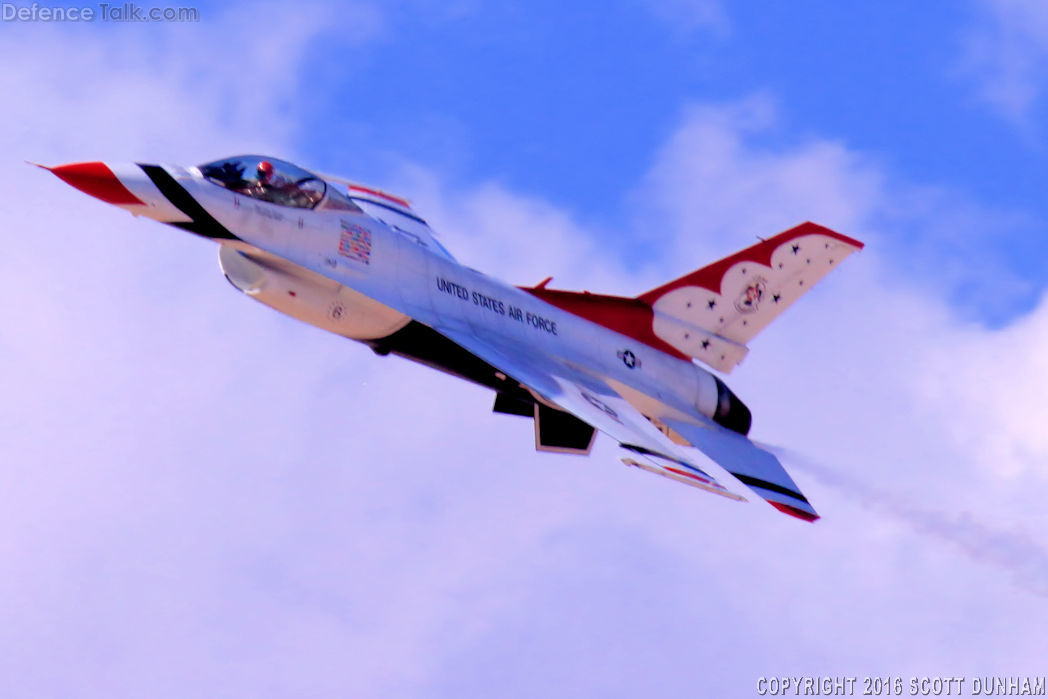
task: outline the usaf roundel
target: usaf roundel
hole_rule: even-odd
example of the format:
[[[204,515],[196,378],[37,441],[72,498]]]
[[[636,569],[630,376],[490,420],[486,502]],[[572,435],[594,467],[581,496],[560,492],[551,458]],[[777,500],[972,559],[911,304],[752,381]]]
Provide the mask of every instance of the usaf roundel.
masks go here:
[[[627,368],[632,369],[639,368],[641,362],[631,350],[628,349],[617,352],[617,356],[624,364]]]

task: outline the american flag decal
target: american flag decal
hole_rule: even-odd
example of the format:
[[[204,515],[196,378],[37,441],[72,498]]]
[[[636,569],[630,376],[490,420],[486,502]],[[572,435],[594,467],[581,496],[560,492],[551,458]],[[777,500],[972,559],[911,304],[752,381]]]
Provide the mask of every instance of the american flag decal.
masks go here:
[[[342,231],[339,244],[339,254],[347,258],[366,264],[370,264],[371,244],[371,231],[359,225],[340,221]]]

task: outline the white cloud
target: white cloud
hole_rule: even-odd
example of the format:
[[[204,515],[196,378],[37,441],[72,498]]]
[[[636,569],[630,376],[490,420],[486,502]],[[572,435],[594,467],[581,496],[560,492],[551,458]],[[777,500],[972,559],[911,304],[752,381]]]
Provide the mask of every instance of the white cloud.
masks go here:
[[[645,233],[654,247],[673,242],[681,247],[663,252],[666,258],[684,263],[753,243],[755,235],[770,235],[809,219],[843,231],[862,232],[871,217],[871,208],[881,201],[884,185],[880,171],[840,143],[815,139],[781,152],[753,147],[749,140],[773,127],[777,118],[773,99],[760,94],[737,103],[693,106],[684,116],[682,124],[657,155],[655,164],[635,194],[638,227]]]
[[[464,191],[454,191],[443,185],[436,174],[416,165],[405,164],[401,169],[399,190],[413,192],[412,199],[459,261],[516,284],[533,285],[552,275],[555,279],[550,288],[581,288],[589,286],[613,291],[625,281],[615,261],[615,245],[608,242],[612,237],[611,233],[600,234],[586,229],[568,213],[542,200],[510,191],[497,183],[486,182]]]
[[[1031,110],[1044,89],[1043,75],[1048,64],[1048,7],[1036,0],[980,0],[976,5],[978,11],[974,24],[964,38],[963,69],[978,79],[980,96],[1003,114],[1020,125],[1030,127]]]
[[[265,149],[293,142],[301,116],[298,91],[311,75],[312,42],[326,36],[336,15],[355,29],[339,38],[344,42],[366,42],[381,31],[382,17],[366,2],[346,4],[312,3],[289,12],[276,2],[203,10],[218,15],[198,24],[94,26],[13,25],[5,27],[4,55],[11,68],[0,73],[0,89],[19,98],[8,101],[7,128],[0,137],[5,153],[37,160],[64,158],[64,162],[97,158],[104,147],[110,160],[125,161],[150,157],[162,162],[209,159],[229,149]]]
[[[1048,456],[1048,440],[1042,427],[1043,416],[1036,387],[1048,383],[1048,362],[1045,358],[1045,349],[1048,345],[1048,304],[1043,298],[1037,308],[1011,325],[993,333],[971,326],[962,326],[928,341],[918,365],[921,373],[920,392],[926,399],[928,413],[949,406],[953,408],[950,421],[944,427],[951,440],[964,452],[974,454],[977,461],[997,476],[1017,480],[1048,475],[1044,465]]]
[[[589,460],[533,454],[529,422],[490,414],[490,394],[308,328],[237,296],[219,276],[209,244],[104,207],[30,168],[3,177],[17,208],[4,210],[3,294],[18,302],[0,305],[4,505],[0,512],[0,667],[6,695],[286,695],[637,694],[655,687],[664,695],[750,693],[758,676],[780,672],[947,673],[958,667],[1027,674],[1039,659],[1043,613],[998,565],[974,561],[797,471],[825,520],[807,528],[758,503],[736,505],[624,468],[607,442]],[[524,284],[554,273],[564,286],[629,293],[808,217],[863,234],[871,244],[762,337],[730,382],[757,413],[757,436],[803,450],[902,502],[921,501],[934,512],[969,512],[978,539],[1043,517],[1036,488],[1044,485],[1031,382],[1040,374],[1043,310],[999,331],[964,325],[939,298],[901,280],[875,245],[883,236],[871,222],[889,187],[881,170],[843,145],[815,140],[779,150],[754,145],[775,114],[759,101],[691,111],[638,187],[664,228],[652,258],[639,270],[605,231],[587,230],[569,212],[491,184],[451,190],[436,173],[411,168],[402,177],[464,261]],[[290,147],[294,116],[271,132],[249,112],[278,110],[295,83],[295,60],[282,67],[283,82],[243,76],[240,64],[212,68],[197,91],[192,67],[130,66],[98,42],[81,44],[73,72],[52,74],[47,56],[69,50],[56,40],[15,41],[0,48],[0,57],[25,61],[25,74],[3,73],[4,86],[28,98],[0,116],[4,150],[55,161],[153,153],[175,160],[212,157],[237,141],[277,152]],[[286,55],[304,55],[316,26],[304,21]],[[987,461],[1020,443],[1012,469]],[[228,33],[247,49],[254,31],[230,24]],[[653,237],[639,218],[631,235]]]

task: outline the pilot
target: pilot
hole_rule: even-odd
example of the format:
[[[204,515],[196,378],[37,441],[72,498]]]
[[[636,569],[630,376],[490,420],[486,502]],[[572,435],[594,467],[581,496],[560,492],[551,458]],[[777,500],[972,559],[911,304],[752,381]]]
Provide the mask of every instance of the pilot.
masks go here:
[[[288,185],[287,181],[276,173],[273,163],[264,159],[257,164],[256,180],[249,194],[254,197],[266,201],[281,203],[286,196],[285,189]]]
[[[257,166],[257,179],[260,186],[274,186],[274,168],[271,162],[262,159]]]

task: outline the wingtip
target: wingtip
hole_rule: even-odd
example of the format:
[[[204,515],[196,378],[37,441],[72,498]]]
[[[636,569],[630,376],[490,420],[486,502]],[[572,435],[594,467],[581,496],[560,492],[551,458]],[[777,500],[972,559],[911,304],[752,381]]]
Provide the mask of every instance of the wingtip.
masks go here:
[[[814,522],[820,519],[820,515],[813,512],[808,512],[784,503],[768,500],[771,505],[778,510],[783,513],[808,522]]]

